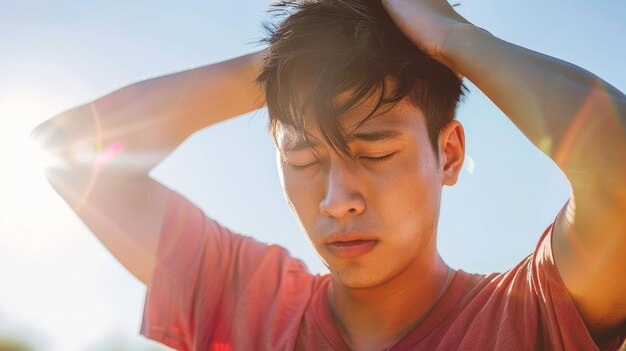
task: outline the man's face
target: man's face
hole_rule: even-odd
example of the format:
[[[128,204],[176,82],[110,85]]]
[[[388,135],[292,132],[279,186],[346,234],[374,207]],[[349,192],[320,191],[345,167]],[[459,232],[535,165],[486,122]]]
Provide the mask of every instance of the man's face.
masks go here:
[[[359,123],[369,114],[373,105],[368,101],[340,117],[353,157],[348,157],[333,151],[316,129],[306,130],[315,150],[306,147],[279,127],[277,135],[278,146],[285,157],[279,159],[281,180],[288,202],[298,217],[307,236],[330,271],[342,284],[354,288],[373,287],[387,282],[418,262],[421,255],[428,250],[436,250],[434,243],[439,212],[442,185],[447,184],[449,174],[436,158],[431,146],[422,112],[405,101],[371,118],[358,128]],[[445,153],[440,157],[445,163]]]

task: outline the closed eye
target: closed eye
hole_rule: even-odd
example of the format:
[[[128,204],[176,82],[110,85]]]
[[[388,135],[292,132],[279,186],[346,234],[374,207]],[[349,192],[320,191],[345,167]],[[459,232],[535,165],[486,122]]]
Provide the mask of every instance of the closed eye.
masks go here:
[[[300,165],[297,164],[287,163],[290,167],[296,170],[303,170],[315,165],[319,163],[319,161],[314,161],[309,163]]]
[[[369,161],[376,163],[382,163],[391,159],[396,153],[396,152],[390,154],[382,156],[360,156],[360,158]],[[321,162],[318,160],[305,164],[295,164],[287,162],[288,165],[292,168],[296,170],[303,170],[319,164]]]
[[[361,156],[361,158],[370,161],[377,163],[381,163],[386,161],[392,158],[396,153],[395,152],[387,155],[377,157],[365,156]]]

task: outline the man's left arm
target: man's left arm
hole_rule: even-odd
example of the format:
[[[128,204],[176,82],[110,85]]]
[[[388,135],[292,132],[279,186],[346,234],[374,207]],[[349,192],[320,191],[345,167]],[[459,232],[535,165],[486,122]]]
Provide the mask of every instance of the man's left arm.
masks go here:
[[[626,96],[598,77],[572,64],[511,44],[468,24],[451,32],[442,48],[442,56],[455,71],[467,77],[491,99],[532,142],[556,162],[569,179],[572,191],[570,199],[557,218],[554,230],[553,248],[557,267],[581,315],[591,332],[600,333],[619,325],[626,319],[626,203]]]
[[[572,191],[571,198],[557,217],[553,233],[553,249],[558,270],[578,310],[591,333],[597,335],[610,331],[626,322],[626,96],[595,75],[577,66],[504,41],[473,25],[456,13],[444,0],[382,0],[388,11],[405,34],[459,74],[466,77],[490,98],[533,143],[556,162],[569,179]]]

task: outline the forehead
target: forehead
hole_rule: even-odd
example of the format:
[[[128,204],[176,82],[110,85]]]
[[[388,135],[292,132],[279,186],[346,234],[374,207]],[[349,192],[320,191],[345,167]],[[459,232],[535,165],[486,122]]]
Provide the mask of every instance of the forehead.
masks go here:
[[[368,100],[356,106],[349,111],[337,117],[345,137],[350,141],[350,135],[358,135],[360,140],[376,139],[391,139],[401,134],[406,129],[408,125],[417,123],[421,128],[424,124],[424,118],[421,110],[408,102],[402,101],[395,105],[382,106],[372,117],[367,118],[374,108],[374,102]],[[290,126],[278,124],[276,130],[276,142],[280,151],[287,152],[303,145],[306,141],[304,133]],[[325,142],[314,120],[314,116],[305,116],[306,125],[305,132],[311,143],[321,143]]]

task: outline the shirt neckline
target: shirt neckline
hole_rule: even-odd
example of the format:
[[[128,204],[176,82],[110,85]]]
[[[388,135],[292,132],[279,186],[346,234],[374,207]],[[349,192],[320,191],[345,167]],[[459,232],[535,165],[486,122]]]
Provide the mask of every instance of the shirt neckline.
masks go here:
[[[461,302],[461,296],[465,290],[466,283],[471,274],[459,269],[454,276],[448,288],[426,318],[424,320],[421,325],[397,343],[394,347],[400,349],[403,345],[414,344],[428,335],[447,317],[457,304]],[[330,297],[332,285],[332,280],[329,274],[322,276],[320,293],[316,300],[314,314],[318,325],[322,333],[327,340],[335,349],[342,350],[349,350],[350,348],[346,343],[335,325],[330,306]]]

